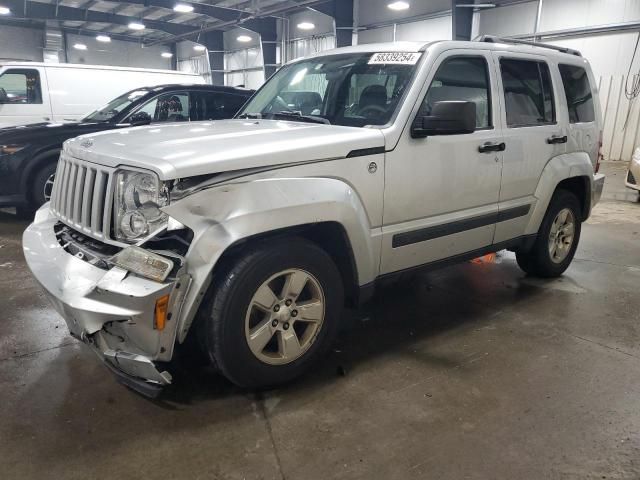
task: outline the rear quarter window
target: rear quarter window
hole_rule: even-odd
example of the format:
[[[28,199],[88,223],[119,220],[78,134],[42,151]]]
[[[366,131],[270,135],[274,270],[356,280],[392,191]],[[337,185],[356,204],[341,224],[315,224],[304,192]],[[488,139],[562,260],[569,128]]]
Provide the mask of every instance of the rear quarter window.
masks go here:
[[[595,115],[592,91],[586,71],[583,67],[561,64],[560,63],[559,68],[567,101],[570,123],[593,122],[595,119]]]

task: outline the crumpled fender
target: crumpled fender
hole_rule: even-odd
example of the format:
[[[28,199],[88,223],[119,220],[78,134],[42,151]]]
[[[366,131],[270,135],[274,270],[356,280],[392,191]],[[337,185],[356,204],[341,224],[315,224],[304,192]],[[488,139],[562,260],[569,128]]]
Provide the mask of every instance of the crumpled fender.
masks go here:
[[[527,226],[525,234],[534,234],[538,232],[540,226],[554,192],[558,184],[565,179],[575,177],[587,177],[589,189],[593,180],[594,169],[589,156],[586,152],[575,152],[573,153],[563,154],[550,159],[543,170],[534,195],[537,200]],[[591,203],[591,195],[590,190],[586,192],[586,200]]]
[[[178,341],[183,341],[209,285],[212,271],[225,250],[238,241],[254,235],[291,227],[322,222],[336,222],[342,225],[351,244],[356,265],[359,285],[374,281],[379,267],[380,245],[379,238],[372,235],[371,226],[364,207],[356,192],[346,183],[335,178],[307,178],[271,178],[227,184],[199,191],[172,204],[164,209],[169,215],[193,230],[194,236],[187,259],[187,268],[193,280],[181,317],[178,321]]]

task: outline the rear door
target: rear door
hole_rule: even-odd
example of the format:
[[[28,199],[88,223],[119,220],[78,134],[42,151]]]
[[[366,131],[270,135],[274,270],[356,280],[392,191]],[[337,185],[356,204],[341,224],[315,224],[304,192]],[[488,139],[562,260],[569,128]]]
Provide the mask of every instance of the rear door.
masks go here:
[[[246,101],[246,97],[226,92],[200,91],[194,91],[191,95],[191,120],[211,120],[228,119],[233,117]]]
[[[539,55],[493,52],[494,58],[500,84],[502,107],[500,120],[503,128],[505,146],[499,202],[499,212],[516,211],[521,215],[501,220],[497,225],[494,242],[496,243],[514,238],[523,234],[535,201],[534,193],[543,170],[550,159],[566,152],[567,132],[561,120],[558,92],[562,92],[558,77],[552,73],[555,66]]]
[[[0,87],[5,93],[0,100],[0,124],[8,126],[42,122],[51,120],[51,113],[45,73],[43,68],[28,68],[19,67],[15,68],[9,68],[0,74]]]

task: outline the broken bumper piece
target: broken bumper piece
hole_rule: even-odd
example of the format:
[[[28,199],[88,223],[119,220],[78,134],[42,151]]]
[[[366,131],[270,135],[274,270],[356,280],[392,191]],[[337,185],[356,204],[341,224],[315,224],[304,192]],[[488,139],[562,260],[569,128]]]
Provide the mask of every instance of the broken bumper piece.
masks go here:
[[[154,329],[154,306],[158,298],[171,294],[175,285],[172,281],[160,283],[135,276],[117,267],[107,270],[93,265],[68,253],[59,243],[54,231],[57,220],[49,215],[44,206],[23,235],[23,247],[26,260],[35,277],[44,289],[56,310],[64,319],[72,335],[90,347],[116,376],[120,382],[149,397],[156,397],[163,387],[171,383],[171,374],[157,367],[157,362],[168,362],[171,358],[175,341],[175,322],[169,322],[163,330]]]

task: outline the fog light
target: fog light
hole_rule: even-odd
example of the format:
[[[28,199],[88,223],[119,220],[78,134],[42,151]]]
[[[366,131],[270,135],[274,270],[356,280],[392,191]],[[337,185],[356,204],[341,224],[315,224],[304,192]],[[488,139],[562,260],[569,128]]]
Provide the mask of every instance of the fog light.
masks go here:
[[[157,299],[155,306],[154,329],[160,330],[164,330],[166,324],[168,308],[169,304],[169,295],[167,294]]]
[[[163,282],[167,277],[173,268],[174,262],[162,256],[150,252],[140,247],[131,246],[124,249],[112,257],[111,256],[110,262],[122,268],[146,278],[159,282]]]

